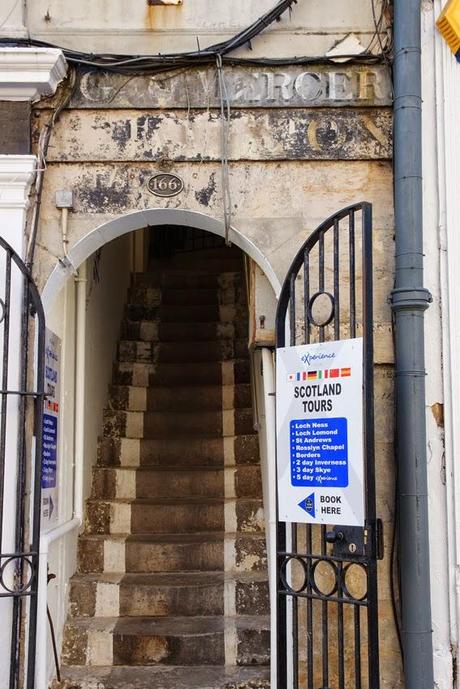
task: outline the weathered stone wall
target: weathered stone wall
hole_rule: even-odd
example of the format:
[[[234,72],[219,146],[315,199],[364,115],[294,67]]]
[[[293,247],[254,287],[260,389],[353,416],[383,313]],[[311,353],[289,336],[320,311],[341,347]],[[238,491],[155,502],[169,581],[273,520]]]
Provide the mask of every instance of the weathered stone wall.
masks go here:
[[[231,110],[229,159],[233,225],[262,251],[281,282],[295,253],[311,231],[329,215],[347,205],[364,200],[372,202],[374,217],[377,477],[378,515],[385,522],[385,559],[380,565],[381,673],[383,689],[400,687],[399,655],[391,609],[388,564],[393,508],[393,403],[391,317],[387,300],[393,281],[393,242],[390,85],[388,74],[382,66],[286,68],[279,70],[236,68],[228,70]],[[76,205],[69,219],[70,248],[86,234],[98,226],[131,211],[154,208],[192,209],[219,219],[223,218],[220,158],[221,120],[213,70],[201,69],[149,78],[86,74],[79,77],[73,98],[55,128],[48,153],[37,250],[36,277],[42,289],[61,255],[60,213],[55,206],[55,190],[73,189]],[[183,192],[169,199],[154,197],[147,187],[148,179],[158,171],[173,172],[185,182]],[[49,115],[48,104],[41,102],[34,113],[34,138]]]

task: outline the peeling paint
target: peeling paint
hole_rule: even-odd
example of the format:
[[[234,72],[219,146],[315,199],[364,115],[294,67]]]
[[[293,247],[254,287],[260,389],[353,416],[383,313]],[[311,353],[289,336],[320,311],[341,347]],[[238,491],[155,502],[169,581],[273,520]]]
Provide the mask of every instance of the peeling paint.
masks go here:
[[[210,175],[209,183],[205,187],[195,192],[195,197],[197,201],[201,204],[205,206],[209,206],[212,198],[216,191],[216,186],[215,175],[214,173]]]
[[[139,115],[137,111],[129,110],[123,112],[109,111],[103,115],[98,111],[64,112],[53,133],[53,144],[49,152],[49,160],[126,161],[150,160],[191,161],[221,160],[221,120],[219,112],[195,112],[173,111]],[[389,109],[355,110],[271,110],[232,111],[229,144],[229,160],[285,160],[388,159],[391,155],[391,139],[392,117]]]

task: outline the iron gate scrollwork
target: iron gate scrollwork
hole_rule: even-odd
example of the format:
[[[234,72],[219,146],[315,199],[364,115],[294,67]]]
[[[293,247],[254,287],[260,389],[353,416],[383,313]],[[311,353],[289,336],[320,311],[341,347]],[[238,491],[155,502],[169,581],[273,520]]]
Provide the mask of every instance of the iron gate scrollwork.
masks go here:
[[[282,287],[276,318],[277,347],[363,337],[363,378],[365,497],[366,520],[364,528],[287,523],[278,521],[277,564],[278,575],[277,636],[278,689],[379,689],[378,611],[377,590],[377,559],[381,556],[380,522],[376,519],[374,447],[372,222],[372,206],[367,203],[360,203],[343,209],[323,222],[308,238],[293,261]]]
[[[9,244],[0,237],[0,348],[2,352],[0,378],[0,614],[3,639],[9,647],[9,689],[17,689],[23,686],[32,689],[34,685],[37,611],[38,559],[39,555],[43,403],[45,398],[44,385],[45,320],[40,296],[28,269]],[[2,654],[8,651],[3,646]]]

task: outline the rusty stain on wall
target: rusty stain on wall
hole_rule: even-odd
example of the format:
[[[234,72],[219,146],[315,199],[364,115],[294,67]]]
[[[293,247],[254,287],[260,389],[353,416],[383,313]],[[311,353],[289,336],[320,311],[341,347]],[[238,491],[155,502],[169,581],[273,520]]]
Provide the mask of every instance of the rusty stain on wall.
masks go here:
[[[434,403],[431,407],[431,411],[438,427],[444,428],[444,405],[441,403]]]

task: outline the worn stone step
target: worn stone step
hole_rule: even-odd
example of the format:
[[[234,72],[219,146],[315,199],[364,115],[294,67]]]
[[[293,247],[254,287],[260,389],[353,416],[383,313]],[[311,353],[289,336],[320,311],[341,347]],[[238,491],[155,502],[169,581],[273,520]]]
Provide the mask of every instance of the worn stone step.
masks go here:
[[[221,665],[225,662],[224,631],[230,620],[221,616],[209,617],[168,617],[72,618],[66,626],[62,655],[63,664],[70,665],[104,666],[109,664],[126,665]],[[269,620],[267,616],[246,616],[233,618],[237,645],[237,665],[267,665],[269,658]]]
[[[213,572],[179,572],[166,573],[90,574],[73,576],[70,583],[70,614],[74,617],[101,617],[122,616],[137,617],[154,616],[158,617],[173,616],[211,616],[224,614],[224,597],[227,601],[227,609],[230,604],[235,615],[267,615],[269,611],[269,597],[267,576],[265,572],[235,573]]]
[[[186,306],[190,305],[199,306],[216,306],[220,304],[225,304],[244,303],[244,294],[240,288],[231,284],[207,288],[185,287],[155,287],[134,285],[128,291],[128,303],[132,305],[152,307],[159,306]]]
[[[224,662],[224,635],[222,617],[206,618],[141,618],[95,618],[72,618],[67,623],[62,654],[62,661],[67,664],[96,666],[110,663],[114,665],[140,664],[145,665],[169,664],[192,665],[198,664],[219,665]]]
[[[97,467],[93,468],[92,498],[113,499],[128,499],[158,497],[259,497],[262,491],[260,465],[228,466],[224,468],[194,467],[190,468],[186,464],[180,467],[154,468],[120,467],[107,468]]]
[[[113,384],[146,387],[166,386],[209,385],[220,384],[227,385],[250,382],[250,365],[247,358],[243,358],[232,361],[218,362],[195,362],[191,363],[184,360],[181,364],[175,363],[162,363],[154,364],[150,363],[118,362],[114,364],[112,380]]]
[[[259,456],[258,436],[254,433],[230,437],[201,438],[190,436],[185,444],[183,438],[175,436],[171,437],[146,439],[142,438],[102,438],[98,445],[98,466],[137,466],[180,467],[186,463],[188,467],[199,466],[214,466],[249,464],[257,463]]]
[[[208,270],[212,273],[242,272],[243,267],[242,258],[237,256],[231,257],[209,256],[205,257],[195,254],[194,256],[192,252],[188,253],[184,253],[175,255],[172,264],[174,269],[185,269],[189,266],[195,272],[205,272]]]
[[[240,499],[200,498],[169,498],[125,500],[119,499],[114,500],[88,499],[87,504],[86,533],[133,534],[171,534],[221,531],[226,527],[232,531],[253,532],[262,532],[264,528],[264,519],[262,501],[254,498]]]
[[[247,338],[247,323],[240,320],[236,323],[226,322],[220,322],[166,323],[162,323],[157,320],[144,320],[134,321],[125,319],[122,324],[122,338],[130,340],[139,340],[151,342],[196,341],[194,342],[239,338]]]
[[[148,287],[198,288],[211,288],[215,289],[218,285],[221,274],[188,270],[164,270],[163,267],[153,271],[140,273],[132,273],[132,282],[133,286]]]
[[[199,411],[163,412],[152,411],[146,412],[125,411],[109,409],[104,410],[103,417],[103,435],[107,437],[150,438],[174,435],[179,437],[196,436],[232,436],[240,434],[247,434],[254,430],[252,408],[219,411],[211,410],[205,412]]]
[[[188,342],[184,340],[179,342],[166,342],[156,343],[144,341],[121,340],[118,345],[118,362],[143,362],[150,363],[175,362],[179,364],[185,361],[189,363],[200,362],[217,362],[233,360],[246,355],[248,346],[246,339],[232,339],[213,341]]]
[[[125,572],[140,573],[166,572],[215,571],[224,569],[224,548],[231,565],[232,571],[240,572],[266,571],[266,553],[265,536],[264,532],[240,533],[208,532],[210,533],[128,535],[110,534],[83,534],[79,537],[78,548],[78,572],[83,574],[114,573],[121,574]]]
[[[164,323],[177,323],[181,322],[185,323],[208,322],[231,322],[240,317],[247,318],[247,309],[245,305],[238,304],[206,305],[176,305],[154,306],[135,304],[127,304],[125,311],[126,319],[134,321],[145,320],[149,321],[158,320]]]
[[[269,666],[207,666],[185,667],[163,666],[100,666],[94,669],[78,666],[63,666],[61,670],[63,684],[54,683],[51,689],[67,689],[69,681],[73,689],[226,689],[234,688],[245,689],[269,689],[270,683],[270,677]]]
[[[168,305],[211,304],[222,303],[221,301],[223,290],[218,290],[215,288],[178,287],[180,288],[168,287],[162,289],[162,301],[163,305]],[[234,290],[228,289],[231,294],[227,295],[228,298],[233,297],[234,301]],[[224,303],[231,303],[229,301]]]
[[[113,409],[135,411],[183,411],[192,408],[203,410],[216,410],[249,407],[251,403],[251,388],[250,384],[222,385],[211,385],[175,387],[156,386],[152,388],[148,388],[136,386],[110,386],[110,405]]]
[[[130,499],[156,497],[189,497],[193,496],[214,497],[224,497],[225,493],[223,468],[218,469],[202,468],[187,469],[127,468],[95,468],[93,471],[92,498],[115,499]]]

